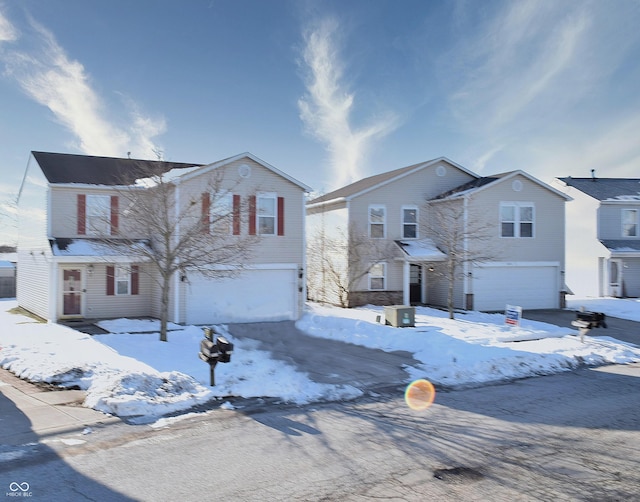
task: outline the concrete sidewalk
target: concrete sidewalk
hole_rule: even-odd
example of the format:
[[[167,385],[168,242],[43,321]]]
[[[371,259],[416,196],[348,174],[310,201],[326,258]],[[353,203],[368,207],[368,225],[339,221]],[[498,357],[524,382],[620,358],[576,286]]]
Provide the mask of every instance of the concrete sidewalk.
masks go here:
[[[39,438],[45,436],[75,432],[82,432],[86,427],[121,422],[118,418],[81,406],[85,396],[85,391],[73,390],[47,390],[17,377],[7,370],[0,368],[0,443],[5,445],[12,444],[23,444],[29,439],[33,439],[34,434]]]

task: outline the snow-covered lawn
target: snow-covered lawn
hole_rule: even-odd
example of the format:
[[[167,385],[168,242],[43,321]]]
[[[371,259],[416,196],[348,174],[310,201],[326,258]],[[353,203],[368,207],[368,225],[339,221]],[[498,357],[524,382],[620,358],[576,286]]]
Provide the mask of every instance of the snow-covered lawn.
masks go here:
[[[204,333],[199,327],[170,325],[169,342],[158,342],[158,321],[118,319],[99,323],[112,334],[89,336],[56,324],[44,324],[7,311],[17,306],[15,300],[0,301],[0,365],[25,379],[79,387],[87,391],[86,406],[121,416],[157,417],[170,412],[180,411],[215,398],[223,402],[228,396],[253,397],[274,397],[300,404],[321,400],[349,399],[361,395],[362,391],[356,387],[315,383],[296,368],[271,359],[268,352],[257,349],[258,342],[227,336],[235,345],[231,363],[216,366],[216,387],[209,387],[209,367],[196,356]],[[311,304],[296,326],[309,335],[333,339],[388,351],[409,351],[420,364],[407,368],[407,382],[423,377],[438,385],[457,386],[527,377],[564,371],[584,364],[597,365],[640,361],[640,348],[606,337],[587,337],[583,344],[574,330],[526,320],[517,328],[505,326],[503,314],[466,313],[450,321],[445,312],[427,308],[416,309],[416,328],[395,328],[376,323],[376,315],[384,315],[381,307],[369,307],[348,310]],[[584,307],[640,321],[640,301],[605,299],[596,301],[576,300],[572,308]],[[217,331],[225,333],[227,328],[219,326]]]

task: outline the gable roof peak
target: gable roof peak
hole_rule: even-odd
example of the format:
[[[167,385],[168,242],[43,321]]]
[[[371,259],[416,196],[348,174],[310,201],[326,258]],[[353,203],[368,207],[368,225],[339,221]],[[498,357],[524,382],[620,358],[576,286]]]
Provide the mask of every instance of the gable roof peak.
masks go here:
[[[362,194],[420,170],[441,162],[445,162],[454,167],[476,178],[480,177],[469,170],[445,157],[436,158],[389,171],[384,172],[364,178],[320,196],[308,202],[307,205],[323,204],[330,201],[342,199],[349,200]]]

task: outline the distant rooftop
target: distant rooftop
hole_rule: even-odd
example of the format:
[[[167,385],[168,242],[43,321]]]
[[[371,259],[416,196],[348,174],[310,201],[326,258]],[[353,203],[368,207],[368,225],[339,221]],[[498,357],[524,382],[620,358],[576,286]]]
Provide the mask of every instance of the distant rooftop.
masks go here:
[[[601,201],[622,201],[626,200],[635,201],[640,201],[640,179],[610,178],[581,178],[565,177],[559,179],[569,186],[573,187],[594,198]]]
[[[149,175],[149,172],[159,172],[164,173],[173,169],[179,169],[202,165],[204,164],[183,163],[133,159],[127,158],[103,157],[69,154],[41,152],[33,151],[32,154],[49,182],[57,184],[72,183],[99,185],[127,185],[135,183],[135,180]]]

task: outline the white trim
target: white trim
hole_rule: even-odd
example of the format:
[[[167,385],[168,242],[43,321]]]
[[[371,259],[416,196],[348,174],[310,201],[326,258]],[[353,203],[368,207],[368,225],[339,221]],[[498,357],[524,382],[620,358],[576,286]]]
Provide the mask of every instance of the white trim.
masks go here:
[[[638,240],[640,237],[640,208],[621,208],[620,212],[621,216],[621,235],[623,240]],[[635,213],[635,221],[630,224],[635,225],[635,231],[636,235],[632,236],[626,236],[624,233],[625,222],[624,215],[625,211],[631,211]]]
[[[243,158],[247,158],[262,166],[298,186],[306,192],[311,192],[312,188],[306,185],[271,165],[248,152],[245,152],[223,160],[217,161],[207,165],[201,166],[200,168],[178,177],[177,180],[181,181],[185,181],[215,169],[221,168]]]
[[[386,205],[382,204],[369,204],[367,211],[367,227],[368,237],[372,239],[386,239],[387,235],[387,210]],[[384,212],[383,217],[383,223],[378,223],[371,222],[371,209],[383,209]],[[383,225],[383,235],[380,237],[373,237],[371,233],[371,225],[379,225],[381,224]]]
[[[256,235],[263,236],[278,236],[278,196],[276,192],[256,192],[255,217],[255,221]],[[269,199],[273,200],[273,210],[274,208],[273,216],[266,215],[261,217],[259,209],[259,199]],[[273,233],[262,233],[260,230],[260,217],[267,218],[273,217]]]
[[[367,285],[369,291],[384,291],[388,290],[388,286],[387,281],[388,281],[387,272],[387,262],[376,262],[372,263],[367,274]],[[383,278],[383,288],[371,288],[371,278],[377,279],[378,278]],[[378,275],[372,276],[372,268],[377,266],[382,266],[382,275]]]
[[[499,267],[550,267],[554,266],[560,267],[560,261],[535,261],[513,262],[497,262],[489,262],[475,263],[474,267],[480,268]]]
[[[67,266],[60,266],[57,271],[58,287],[56,294],[57,300],[56,319],[63,319],[84,318],[86,315],[86,283],[87,271],[85,265],[71,264]],[[79,291],[80,295],[80,313],[65,315],[64,312],[64,282],[63,275],[65,270],[76,270],[74,269],[80,270],[81,277]]]
[[[400,216],[401,224],[401,230],[402,240],[419,240],[420,236],[419,228],[420,214],[420,209],[418,205],[412,204],[406,204],[401,206]],[[416,210],[416,219],[415,223],[406,223],[404,220],[404,210]],[[405,225],[415,225],[415,237],[407,237],[404,235]]]
[[[500,201],[498,209],[499,213],[498,224],[499,238],[504,239],[536,239],[536,207],[535,203],[527,201]],[[504,236],[502,226],[503,222],[502,215],[502,207],[513,207],[519,209],[514,212],[514,218],[513,222],[514,226],[514,236]],[[532,236],[522,236],[520,231],[522,223],[530,223],[527,221],[520,221],[520,209],[530,207],[532,210],[532,218],[531,222],[532,228]],[[505,221],[506,223],[510,223],[510,221]]]

